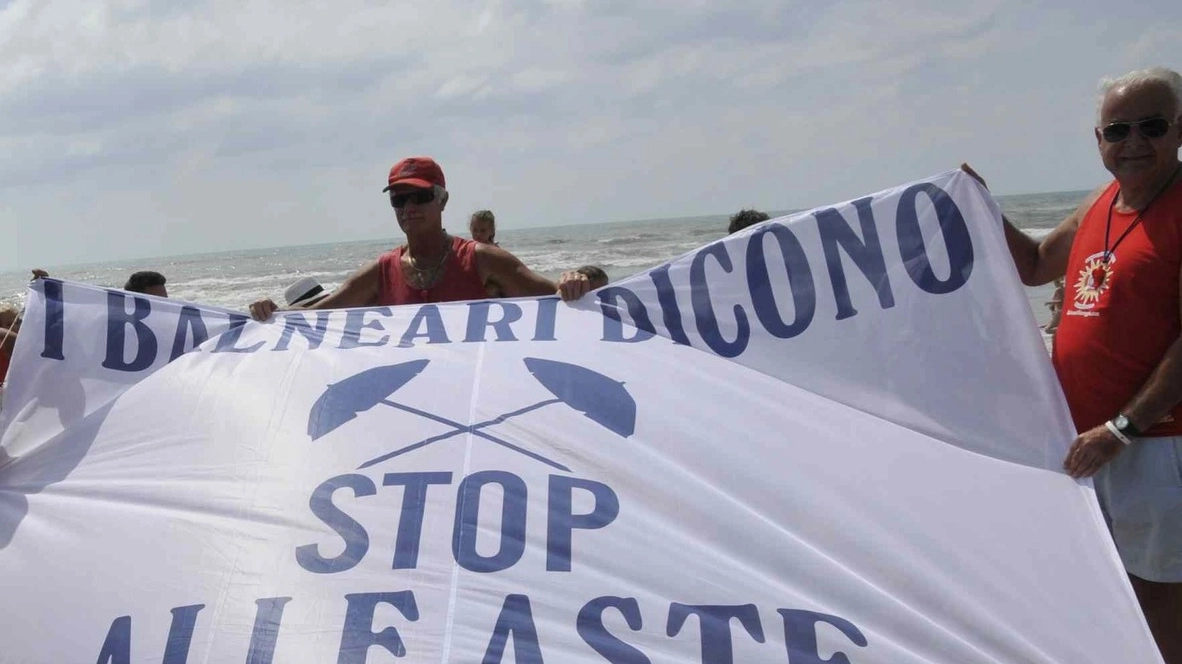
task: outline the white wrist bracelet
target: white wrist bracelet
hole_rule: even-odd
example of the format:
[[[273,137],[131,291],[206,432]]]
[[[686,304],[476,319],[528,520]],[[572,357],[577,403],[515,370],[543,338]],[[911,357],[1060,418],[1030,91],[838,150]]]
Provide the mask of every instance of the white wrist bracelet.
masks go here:
[[[1128,437],[1115,426],[1112,421],[1106,421],[1105,424],[1106,428],[1125,445],[1131,445],[1132,440]]]

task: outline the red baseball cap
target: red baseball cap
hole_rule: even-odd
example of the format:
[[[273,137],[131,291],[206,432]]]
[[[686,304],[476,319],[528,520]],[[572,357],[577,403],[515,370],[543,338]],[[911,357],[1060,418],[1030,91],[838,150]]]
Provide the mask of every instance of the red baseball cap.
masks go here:
[[[436,185],[446,189],[445,177],[442,170],[435,160],[429,157],[422,156],[418,157],[409,157],[398,162],[391,168],[388,178],[388,186],[382,191],[388,191],[395,185],[402,184],[419,188],[430,188]]]

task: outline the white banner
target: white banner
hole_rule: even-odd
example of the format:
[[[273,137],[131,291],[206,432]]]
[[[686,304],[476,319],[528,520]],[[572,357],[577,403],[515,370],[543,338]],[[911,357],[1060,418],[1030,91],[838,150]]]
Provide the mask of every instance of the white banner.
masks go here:
[[[761,224],[568,305],[549,298],[282,314],[263,324],[223,310],[52,280],[34,284],[0,419],[0,662],[251,662],[582,662],[1091,663],[1160,662],[1087,483],[1076,483],[1058,469],[1074,431],[1004,243],[997,206],[975,182],[957,171],[851,202]]]

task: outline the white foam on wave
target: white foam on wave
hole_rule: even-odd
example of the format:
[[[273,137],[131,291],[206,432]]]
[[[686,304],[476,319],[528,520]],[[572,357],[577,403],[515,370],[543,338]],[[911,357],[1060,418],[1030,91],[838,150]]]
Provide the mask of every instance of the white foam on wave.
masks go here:
[[[603,238],[595,241],[598,245],[607,245],[611,246],[618,245],[631,245],[635,243],[665,238],[665,236],[653,233],[638,233],[627,235]]]
[[[328,279],[342,279],[341,271],[323,271],[290,270],[267,275],[245,276],[204,277],[195,279],[170,281],[169,286],[183,287],[193,289],[199,289],[221,290],[226,288],[245,289],[261,286],[272,287],[277,283],[288,285],[303,277],[311,277],[321,281]]]

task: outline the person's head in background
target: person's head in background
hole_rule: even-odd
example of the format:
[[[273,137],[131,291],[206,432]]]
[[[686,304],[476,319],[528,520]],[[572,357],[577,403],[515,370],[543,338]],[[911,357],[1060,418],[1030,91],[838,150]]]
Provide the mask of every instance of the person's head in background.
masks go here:
[[[124,286],[124,290],[137,293],[141,293],[165,298],[169,297],[165,286],[166,280],[162,274],[152,271],[140,271],[131,275]]]
[[[496,244],[495,239],[496,226],[495,225],[495,217],[492,211],[488,210],[479,210],[471,215],[469,224],[469,228],[472,239],[478,242],[489,244]]]
[[[590,283],[590,289],[593,290],[604,287],[609,283],[609,279],[605,271],[600,267],[592,265],[585,265],[575,270],[587,277]]]
[[[728,228],[728,233],[734,233],[755,224],[768,220],[770,217],[766,213],[753,209],[744,209],[730,217]]]

